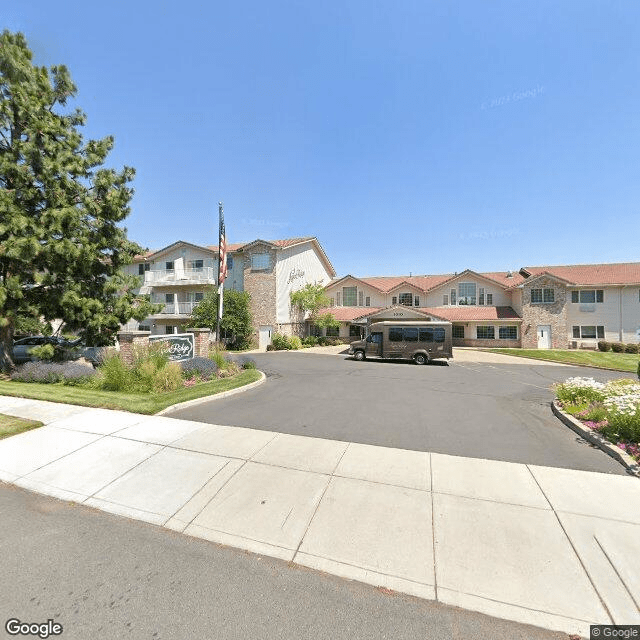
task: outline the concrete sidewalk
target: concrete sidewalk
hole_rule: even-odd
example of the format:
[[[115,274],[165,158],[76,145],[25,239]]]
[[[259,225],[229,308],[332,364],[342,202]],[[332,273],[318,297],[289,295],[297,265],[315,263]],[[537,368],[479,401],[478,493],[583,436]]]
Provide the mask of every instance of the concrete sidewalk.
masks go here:
[[[268,432],[14,398],[0,397],[0,413],[42,420],[47,426],[0,441],[0,479],[29,489],[180,531],[189,535],[283,559],[326,572],[507,619],[587,636],[590,624],[638,624],[640,596],[640,483],[636,478],[377,447]]]

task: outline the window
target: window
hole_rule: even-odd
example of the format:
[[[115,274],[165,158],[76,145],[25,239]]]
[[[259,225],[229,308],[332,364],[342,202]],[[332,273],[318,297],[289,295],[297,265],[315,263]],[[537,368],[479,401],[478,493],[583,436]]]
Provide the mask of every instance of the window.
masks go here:
[[[204,299],[204,293],[202,292],[195,292],[195,301],[198,302]]]
[[[478,304],[480,305],[484,305],[485,303],[485,289],[481,286],[478,290]]]
[[[451,289],[450,292],[450,301],[451,305],[455,305],[456,303],[456,291],[455,289]]]
[[[460,283],[458,289],[458,305],[476,305],[476,283]]]
[[[415,307],[419,307],[420,303],[420,299],[419,296],[414,296],[414,305]]]
[[[393,327],[389,329],[389,340],[392,342],[402,342],[404,339],[403,328],[393,328]]]
[[[362,328],[358,325],[350,325],[349,328],[349,336],[352,337],[361,337],[362,333]]]
[[[231,255],[227,255],[227,269],[229,270],[233,269],[233,258]]]
[[[547,288],[543,289],[543,299],[544,303],[553,303],[554,301],[554,289],[550,288]]]
[[[517,326],[499,326],[499,339],[513,340],[517,340]]]
[[[266,270],[270,269],[270,257],[268,253],[262,253],[260,254],[253,254],[251,257],[251,267],[253,271]]]
[[[150,331],[150,326],[148,325],[141,324],[138,326],[138,330],[141,331]]]
[[[172,270],[174,270],[174,261],[166,261],[165,264],[165,269],[169,271]]]
[[[587,326],[573,326],[573,338],[593,339],[597,338],[604,339],[605,333],[604,326],[593,326],[589,325]]]
[[[139,275],[144,275],[144,272],[150,270],[150,264],[148,263],[142,263],[138,265],[138,269]]]
[[[404,340],[408,342],[418,342],[418,328],[413,327],[409,328],[405,327],[404,330]]]
[[[493,303],[493,297],[491,293],[487,293],[486,298],[486,304],[488,305],[492,305]]]
[[[433,330],[435,342],[438,343],[443,343],[445,340],[445,332],[444,328],[434,328]]]
[[[359,291],[358,294],[358,306],[363,306],[364,296],[364,295],[362,291]]]
[[[401,293],[399,297],[399,301],[401,305],[408,306],[412,306],[413,302],[413,297],[411,293]]]
[[[176,333],[175,328],[174,326],[170,325],[166,325],[165,328],[165,334],[172,334]]]
[[[326,332],[326,336],[331,337],[338,337],[339,335],[339,327],[327,327]]]
[[[434,342],[434,332],[433,328],[419,328],[419,338],[420,342]]]
[[[576,290],[571,292],[571,299],[572,303],[581,303],[585,304],[596,303],[603,303],[604,299],[604,290]]]
[[[541,303],[542,301],[542,289],[531,289],[531,303]]]
[[[462,325],[454,325],[452,328],[452,337],[455,338],[464,339],[464,326]]]
[[[174,293],[165,293],[165,302],[168,303],[174,303]]]
[[[370,298],[368,295],[365,299],[365,306],[368,307],[370,306]]]
[[[495,339],[495,328],[492,326],[477,326],[476,331],[477,329],[477,339]]]
[[[443,306],[448,306],[448,296],[449,295],[445,294],[443,296]]]
[[[336,292],[336,302],[337,306],[341,306],[341,292]]]
[[[316,325],[312,324],[310,327],[310,335],[313,336],[318,337],[322,336],[322,329]]]
[[[204,265],[204,261],[201,259],[197,259],[199,260],[193,260],[188,262],[188,268],[194,270],[198,269],[202,269]]]
[[[392,305],[397,305],[398,300],[396,296],[392,297]]]
[[[357,306],[357,287],[343,287],[342,294],[343,306]]]

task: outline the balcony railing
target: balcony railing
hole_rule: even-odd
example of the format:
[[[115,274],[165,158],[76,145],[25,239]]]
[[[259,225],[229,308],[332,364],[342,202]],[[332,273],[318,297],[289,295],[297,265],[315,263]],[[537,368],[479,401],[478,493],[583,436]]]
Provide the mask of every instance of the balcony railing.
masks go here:
[[[176,315],[190,315],[198,302],[191,301],[193,302],[185,302],[165,303],[159,314]],[[152,297],[152,302],[156,304],[163,302],[160,300],[154,300]]]
[[[172,283],[181,283],[185,281],[189,281],[215,283],[216,279],[216,269],[209,267],[201,267],[203,268],[187,269],[159,270],[150,270],[145,272],[144,277],[145,284]]]

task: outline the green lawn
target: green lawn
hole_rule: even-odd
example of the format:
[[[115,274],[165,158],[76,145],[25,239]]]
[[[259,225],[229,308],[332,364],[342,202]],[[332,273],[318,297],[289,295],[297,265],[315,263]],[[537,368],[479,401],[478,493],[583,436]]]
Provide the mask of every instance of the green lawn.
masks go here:
[[[507,349],[509,348],[499,349],[487,349],[487,351],[529,358],[559,362],[568,364],[585,365],[593,367],[614,370],[637,373],[639,358],[638,354],[633,354],[595,351],[565,350]]]
[[[171,405],[202,397],[213,395],[240,387],[260,379],[260,372],[254,369],[242,371],[232,377],[219,379],[190,387],[183,387],[175,391],[159,394],[139,394],[86,389],[81,387],[67,386],[60,383],[51,384],[29,383],[0,380],[0,395],[15,396],[85,406],[124,410],[144,414],[154,414]]]
[[[28,430],[42,426],[42,422],[14,417],[2,414],[0,414],[0,439],[6,438]]]

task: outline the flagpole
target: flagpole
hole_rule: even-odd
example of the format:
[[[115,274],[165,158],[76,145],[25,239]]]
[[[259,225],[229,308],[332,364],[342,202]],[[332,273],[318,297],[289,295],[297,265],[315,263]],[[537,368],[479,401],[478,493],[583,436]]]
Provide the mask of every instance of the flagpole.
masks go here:
[[[224,271],[223,261],[226,261],[226,245],[224,222],[223,203],[219,201],[219,235],[218,250],[219,254],[218,277],[218,309],[216,329],[216,340],[219,344],[221,341],[220,333],[221,329],[221,323],[223,312]]]

